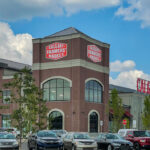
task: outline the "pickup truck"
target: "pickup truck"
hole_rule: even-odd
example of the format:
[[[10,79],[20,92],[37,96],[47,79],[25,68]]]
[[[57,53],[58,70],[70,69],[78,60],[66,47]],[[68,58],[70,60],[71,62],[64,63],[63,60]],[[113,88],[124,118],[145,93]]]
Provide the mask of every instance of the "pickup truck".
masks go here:
[[[125,137],[125,139],[131,141],[133,143],[135,150],[147,149],[150,150],[150,136],[148,132],[146,131],[128,131]]]

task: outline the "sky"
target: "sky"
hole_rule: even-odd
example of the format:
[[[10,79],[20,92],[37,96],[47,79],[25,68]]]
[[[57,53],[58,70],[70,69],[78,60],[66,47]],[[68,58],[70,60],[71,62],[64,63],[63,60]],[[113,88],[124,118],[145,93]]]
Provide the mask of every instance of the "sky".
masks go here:
[[[110,43],[110,76],[109,80],[111,84],[117,85],[134,89],[136,89],[136,81],[138,77],[150,81],[150,75],[149,60],[150,54],[149,50],[150,38],[150,0],[0,0],[0,58],[7,59],[27,64],[32,64],[32,38],[41,38],[69,27],[73,27],[90,36],[91,37],[106,43]]]

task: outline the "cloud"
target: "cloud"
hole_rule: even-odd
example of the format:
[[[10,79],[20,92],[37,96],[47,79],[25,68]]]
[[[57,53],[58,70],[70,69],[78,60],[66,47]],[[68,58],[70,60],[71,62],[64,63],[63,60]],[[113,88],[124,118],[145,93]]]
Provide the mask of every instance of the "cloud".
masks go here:
[[[132,70],[135,66],[136,65],[134,61],[130,60],[124,61],[125,62],[120,62],[118,59],[117,61],[110,63],[110,69],[112,72],[116,72],[127,71]]]
[[[20,62],[32,65],[32,36],[29,34],[20,34],[14,35],[14,34],[10,27],[7,23],[1,23],[0,21],[0,58],[11,60],[13,61]]]
[[[84,10],[82,11],[87,11],[95,9],[99,9],[107,7],[111,7],[116,6],[120,4],[120,0],[77,0],[2,0],[4,1],[0,1],[0,19],[4,21],[10,21],[20,19],[31,19],[36,16],[41,16],[60,15],[65,14],[70,15],[72,14]]]
[[[149,74],[145,74],[143,71],[139,70],[138,70],[134,68],[136,64],[135,63],[134,61],[125,61],[122,63],[119,62],[121,61],[116,61],[111,63],[111,64],[113,67],[111,70],[111,72],[119,72],[118,76],[115,78],[110,77],[109,80],[111,84],[118,85],[123,87],[127,87],[132,89],[136,89],[136,84],[137,78],[141,78],[147,80],[149,80],[150,82],[150,76]],[[129,64],[131,64],[131,68],[130,66]],[[116,68],[113,68],[115,67],[116,65]]]
[[[150,8],[149,10],[150,6],[150,0],[129,0],[127,1],[128,5],[127,7],[121,6],[116,13],[117,16],[123,16],[124,20],[128,20],[129,21],[134,20],[141,21],[141,26],[144,27],[150,26]]]

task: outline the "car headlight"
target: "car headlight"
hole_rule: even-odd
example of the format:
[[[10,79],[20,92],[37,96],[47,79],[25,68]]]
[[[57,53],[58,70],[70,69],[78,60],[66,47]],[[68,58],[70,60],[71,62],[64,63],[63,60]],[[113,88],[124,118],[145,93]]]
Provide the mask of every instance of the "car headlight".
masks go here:
[[[18,142],[16,141],[12,143],[14,144],[12,145],[18,145]]]
[[[112,143],[113,146],[120,146],[122,144],[118,143]]]
[[[63,141],[62,140],[58,140],[59,143],[63,143]]]
[[[92,145],[97,145],[97,142],[93,142]]]
[[[141,143],[145,143],[147,141],[145,140],[140,140]]]

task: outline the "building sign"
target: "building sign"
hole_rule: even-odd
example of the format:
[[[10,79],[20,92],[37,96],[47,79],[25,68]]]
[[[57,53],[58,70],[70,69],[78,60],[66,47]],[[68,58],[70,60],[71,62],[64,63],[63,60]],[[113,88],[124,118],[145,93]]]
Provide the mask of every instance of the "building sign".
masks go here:
[[[150,81],[145,80],[140,78],[138,78],[137,81],[137,91],[140,92],[148,94],[150,94]]]
[[[57,60],[62,58],[66,56],[67,56],[67,44],[55,42],[56,43],[49,44],[51,45],[46,46],[46,58],[54,60]]]
[[[94,62],[101,62],[102,60],[102,52],[97,46],[93,45],[88,45],[87,48],[87,54],[88,58],[89,58]]]

